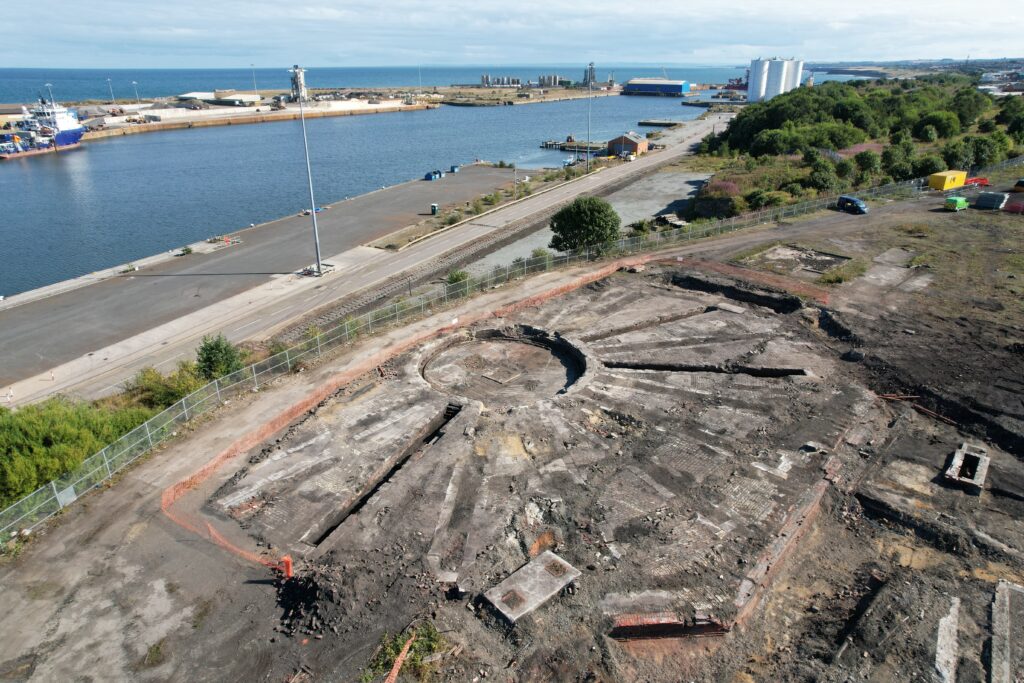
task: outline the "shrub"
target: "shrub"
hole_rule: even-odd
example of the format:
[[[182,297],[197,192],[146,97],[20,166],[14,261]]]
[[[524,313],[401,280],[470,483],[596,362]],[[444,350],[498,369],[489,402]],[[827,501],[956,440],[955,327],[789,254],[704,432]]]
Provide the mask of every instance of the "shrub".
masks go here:
[[[947,167],[943,159],[936,155],[935,154],[922,156],[914,160],[913,165],[913,175],[917,177],[921,177],[946,170]]]
[[[150,366],[141,370],[125,384],[125,393],[140,405],[157,410],[170,406],[182,398],[196,391],[206,384],[207,380],[200,375],[196,362],[181,361],[174,372],[166,376]]]
[[[473,214],[477,215],[483,213],[485,209],[484,203],[482,199],[478,198],[473,201],[472,206],[472,210]]]
[[[922,131],[928,126],[933,126],[936,130],[938,136],[942,138],[948,138],[959,134],[961,130],[961,126],[959,118],[953,112],[947,111],[936,111],[925,116],[918,121],[914,128],[914,134],[918,139],[922,139]]]
[[[469,280],[470,275],[466,271],[457,269],[449,272],[446,280],[447,284],[452,285]]]
[[[939,139],[939,134],[935,126],[930,124],[923,127],[918,134],[919,139],[924,142],[934,142]]]
[[[854,173],[856,169],[854,162],[846,159],[838,161],[835,165],[835,171],[838,176],[843,179],[850,178]]]
[[[880,156],[876,153],[869,150],[865,150],[855,155],[854,159],[857,166],[863,173],[870,175],[876,174],[880,172],[882,168],[882,164]]]
[[[204,336],[197,352],[196,364],[199,375],[210,381],[239,370],[243,367],[241,354],[239,350],[225,338],[223,334],[219,334],[215,337]]]
[[[153,410],[143,407],[109,407],[57,397],[35,404],[24,406],[15,411],[0,407],[0,508],[5,507],[50,481],[74,469],[85,459],[125,434],[153,415]]]

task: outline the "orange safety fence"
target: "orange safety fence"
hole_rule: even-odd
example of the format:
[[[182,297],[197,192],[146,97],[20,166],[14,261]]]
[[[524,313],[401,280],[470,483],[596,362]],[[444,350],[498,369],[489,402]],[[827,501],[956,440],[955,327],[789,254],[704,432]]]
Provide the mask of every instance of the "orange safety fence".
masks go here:
[[[413,635],[406,642],[402,650],[396,659],[390,672],[385,680],[385,683],[395,683],[395,682],[408,654],[410,648],[417,636]]]
[[[514,303],[498,307],[492,311],[456,317],[453,323],[419,333],[382,349],[326,381],[304,398],[283,410],[271,419],[240,437],[195,472],[164,490],[161,496],[161,511],[172,521],[184,529],[219,546],[245,560],[283,572],[291,570],[291,558],[270,559],[235,545],[214,529],[208,521],[199,525],[172,508],[184,495],[200,486],[228,462],[252,449],[289,425],[324,401],[339,389],[364,374],[424,342],[491,317],[499,318],[535,306],[604,278],[622,267],[638,265],[651,260],[653,256],[635,256],[618,260],[562,285]]]

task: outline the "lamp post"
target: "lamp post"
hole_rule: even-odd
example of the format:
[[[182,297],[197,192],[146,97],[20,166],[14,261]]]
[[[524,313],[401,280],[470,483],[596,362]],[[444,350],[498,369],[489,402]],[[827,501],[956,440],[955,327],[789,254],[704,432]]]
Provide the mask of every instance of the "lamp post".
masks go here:
[[[110,93],[111,99],[111,105],[116,104],[116,101],[113,93],[112,86],[112,82],[110,78],[107,78],[106,80],[108,84],[108,88]]]
[[[590,169],[591,145],[591,117],[592,95],[592,79],[588,77],[588,124],[587,128],[588,132],[587,139],[588,146],[586,153],[586,171],[589,175]]]
[[[258,95],[259,93],[257,86],[256,79],[254,64],[250,64],[252,72],[252,76],[254,93]]]
[[[132,81],[132,83],[136,97],[137,103],[138,106],[141,107],[141,102],[138,91],[137,85],[138,85],[136,81]]]
[[[304,114],[304,105],[303,98],[299,98],[300,115],[309,191],[316,261],[316,272],[317,276],[322,276],[322,269],[318,231],[317,218],[317,208],[315,203],[307,136]]]

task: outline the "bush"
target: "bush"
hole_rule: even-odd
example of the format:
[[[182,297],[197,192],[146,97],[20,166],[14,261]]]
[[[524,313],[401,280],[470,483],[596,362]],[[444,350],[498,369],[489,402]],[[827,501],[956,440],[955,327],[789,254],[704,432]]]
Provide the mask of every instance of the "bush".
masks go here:
[[[189,361],[181,361],[174,372],[165,376],[154,368],[148,367],[141,370],[125,384],[125,393],[133,400],[145,407],[158,410],[168,407],[188,395],[196,391],[206,384],[207,380],[201,376],[196,363]]]
[[[553,253],[547,249],[543,248],[535,248],[531,253],[531,259],[538,264],[542,262],[545,270],[550,269],[553,259]]]
[[[837,174],[834,165],[823,159],[815,163],[811,172],[807,179],[805,184],[810,187],[822,192],[837,192],[841,187],[841,182]]]
[[[856,167],[853,161],[843,159],[835,163],[835,173],[841,178],[846,179],[851,177],[855,174]]]
[[[746,194],[745,199],[751,209],[757,210],[770,207],[779,206],[784,204],[788,201],[788,196],[785,192],[771,191],[767,191],[759,189]]]
[[[864,174],[872,175],[881,172],[882,166],[880,155],[870,150],[865,150],[855,155],[854,159],[857,166]]]
[[[484,212],[485,208],[483,200],[478,198],[473,201],[472,206],[472,211],[474,215],[478,215]]]
[[[935,142],[940,137],[935,126],[929,124],[922,128],[919,133],[919,139],[924,142]]]
[[[213,380],[239,370],[243,367],[241,352],[225,338],[223,334],[219,334],[215,337],[204,336],[197,352],[196,364],[199,375],[209,381]]]
[[[923,177],[946,170],[948,169],[943,159],[935,154],[918,157],[913,163],[913,175],[917,177]]]
[[[50,481],[69,472],[81,464],[83,460],[130,431],[153,415],[153,410],[142,407],[105,407],[92,403],[78,402],[58,397],[35,404],[24,406],[15,411],[0,407],[0,507],[5,507]]]
[[[607,244],[618,238],[621,224],[620,218],[608,202],[598,197],[579,197],[570,204],[557,212],[551,219],[552,239],[549,246],[558,251],[565,251],[591,245]]]
[[[469,273],[463,270],[456,269],[449,272],[446,280],[447,284],[452,285],[469,280]]]
[[[953,112],[947,111],[936,111],[920,119],[914,128],[914,134],[918,139],[922,139],[922,131],[929,126],[933,126],[936,130],[938,136],[942,138],[948,138],[959,134],[961,130],[961,126],[959,118]]]

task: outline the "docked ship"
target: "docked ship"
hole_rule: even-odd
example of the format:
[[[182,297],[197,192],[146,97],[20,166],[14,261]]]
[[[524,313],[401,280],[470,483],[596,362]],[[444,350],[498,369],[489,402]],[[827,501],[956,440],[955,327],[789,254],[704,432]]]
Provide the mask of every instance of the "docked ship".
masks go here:
[[[12,129],[0,132],[0,160],[56,152],[61,150],[77,148],[86,130],[81,124],[76,114],[59,104],[40,98],[39,104],[30,110],[23,108],[23,119],[15,123]]]

